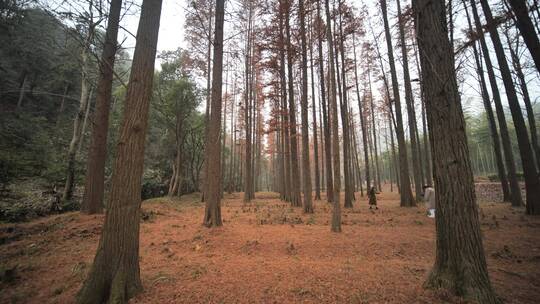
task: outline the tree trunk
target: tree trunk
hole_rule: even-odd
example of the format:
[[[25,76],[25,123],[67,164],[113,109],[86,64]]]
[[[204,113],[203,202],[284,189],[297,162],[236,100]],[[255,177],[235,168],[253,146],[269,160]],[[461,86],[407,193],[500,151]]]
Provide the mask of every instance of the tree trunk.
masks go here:
[[[484,106],[488,120],[493,146],[496,156],[499,181],[500,179],[503,193],[503,201],[511,201],[510,191],[503,161],[503,157],[502,155],[499,136],[495,119],[492,108],[489,94],[479,54],[475,44],[473,44],[473,50],[478,76],[479,74],[479,82],[481,89],[482,97]],[[473,32],[472,23],[469,16],[468,10],[465,10],[469,29],[469,31]],[[463,0],[464,7],[466,7],[466,2]]]
[[[215,21],[215,35],[213,43],[213,63],[212,88],[210,118],[210,123],[208,132],[207,149],[208,150],[206,163],[208,175],[207,176],[206,204],[204,220],[204,225],[208,227],[216,227],[222,225],[221,212],[221,169],[221,146],[220,142],[221,128],[222,94],[223,48],[223,35],[225,0],[216,0]]]
[[[246,51],[245,66],[245,79],[246,85],[244,95],[245,95],[244,102],[244,111],[245,137],[246,146],[245,149],[245,166],[244,189],[244,202],[250,202],[252,198],[251,194],[251,190],[253,186],[252,165],[252,142],[251,114],[251,108],[250,110],[252,92],[251,88],[252,84],[251,74],[250,71],[252,70],[251,63],[252,41],[252,19],[253,9],[250,5],[246,46],[245,53]]]
[[[523,0],[508,0],[515,16],[517,26],[526,44],[535,63],[536,68],[540,73],[540,42],[534,26],[532,22],[528,13],[527,1]]]
[[[392,159],[393,161],[396,180],[396,185],[398,189],[398,193],[399,192],[401,191],[400,182],[400,173],[398,168],[399,164],[396,153],[394,137],[394,131],[392,119],[392,112],[390,112],[388,119],[389,128],[391,141],[392,155]],[[390,111],[392,111],[391,108]]]
[[[393,52],[393,48],[388,21],[386,0],[380,0],[384,24],[388,52],[389,62],[391,73],[393,92],[393,98],[396,114],[396,130],[399,152],[400,182],[400,205],[403,207],[407,207],[416,206],[416,202],[411,190],[409,170],[406,144],[405,140],[402,115],[399,88]]]
[[[444,10],[444,1],[413,0],[413,9],[417,31],[421,63],[424,92],[426,96],[426,107],[433,161],[436,196],[436,226],[437,242],[435,263],[426,283],[427,288],[447,288],[454,294],[482,303],[500,303],[490,284],[482,241],[474,185],[465,130],[465,123],[458,90],[451,45],[448,39]]]
[[[405,91],[405,98],[408,115],[409,133],[413,167],[413,178],[416,197],[417,199],[422,197],[422,185],[420,161],[418,155],[419,146],[416,135],[416,117],[414,109],[414,102],[410,77],[409,73],[408,56],[403,23],[405,22],[401,13],[400,0],[397,0],[397,6],[399,23],[399,35],[401,44],[401,48],[403,67],[403,71]]]
[[[81,138],[81,134],[82,126],[89,98],[90,84],[88,78],[88,60],[93,33],[93,26],[89,24],[87,36],[85,39],[81,55],[81,91],[79,108],[75,116],[73,133],[68,150],[67,159],[67,174],[65,186],[63,194],[63,200],[71,200],[72,198],[75,185],[75,177],[77,150],[78,145]]]
[[[486,19],[491,39],[493,43],[505,89],[516,132],[523,170],[525,182],[527,214],[535,215],[540,214],[540,180],[534,162],[534,158],[527,130],[510,71],[500,39],[488,4],[485,0],[480,0]]]
[[[303,185],[303,207],[304,213],[313,213],[312,192],[310,160],[309,156],[310,148],[309,142],[308,111],[308,81],[307,58],[307,45],[305,29],[306,25],[305,20],[304,0],[299,0],[300,29],[301,43],[301,53],[302,61],[301,65],[302,75],[302,80],[301,87],[302,91],[301,100],[301,119],[302,141],[302,173],[303,177],[302,181]]]
[[[535,115],[532,104],[527,84],[521,63],[518,54],[519,37],[516,37],[516,49],[513,48],[510,42],[510,38],[507,32],[506,33],[513,66],[517,77],[519,81],[519,84],[523,98],[523,101],[525,105],[529,127],[531,134],[531,142],[534,152],[535,152],[537,169],[540,170],[540,148],[538,144],[538,138],[536,126],[536,122]]]
[[[296,108],[294,98],[293,54],[294,50],[291,41],[290,19],[291,19],[291,0],[286,0],[286,15],[285,22],[287,53],[287,65],[289,102],[290,130],[290,141],[291,163],[292,178],[291,201],[292,206],[302,206],[302,201],[300,191],[300,176],[298,160],[298,149],[296,125]]]
[[[28,78],[27,73],[24,73],[23,80],[20,86],[19,93],[19,95],[17,103],[17,111],[19,111],[22,107],[23,99],[24,101],[25,91],[27,86]]]
[[[141,193],[141,182],[143,170],[145,142],[147,127],[149,107],[152,90],[156,50],[162,1],[158,0],[153,1],[145,0],[142,5],[136,44],[129,84],[127,91],[122,124],[120,130],[112,180],[111,191],[102,234],[92,268],[77,298],[77,303],[126,303],[129,299],[142,290],[139,265],[139,237]]]
[[[92,121],[92,134],[88,157],[84,194],[81,207],[81,212],[89,214],[93,214],[102,212],[103,199],[104,195],[105,166],[107,157],[107,140],[110,108],[114,67],[120,16],[122,4],[122,0],[111,0],[104,46],[100,63],[100,72],[97,89],[96,102],[94,115]]]
[[[77,155],[81,152],[84,141],[84,139],[88,122],[91,110],[92,99],[93,93],[93,88],[91,88],[89,92],[88,98],[88,102],[87,103],[84,117],[81,129],[81,137],[78,144],[77,151]]]
[[[212,53],[212,40],[213,26],[212,22],[213,18],[212,5],[210,5],[210,9],[208,23],[208,34],[207,36],[208,40],[206,62],[207,60],[207,67],[206,71],[207,75],[206,82],[206,87],[207,91],[206,94],[205,115],[204,120],[205,118],[204,129],[205,127],[204,138],[204,156],[203,169],[202,188],[201,201],[205,201],[207,185],[206,185],[208,173],[206,161],[207,156],[206,151],[209,128],[210,111],[211,93],[211,86],[212,62],[211,57]]]
[[[327,94],[326,92],[324,72],[323,47],[322,39],[323,33],[319,31],[318,36],[318,44],[319,66],[319,72],[321,96],[323,117],[324,141],[325,160],[326,170],[326,193],[328,202],[332,202],[333,198],[333,186],[332,167],[331,136],[331,132],[329,118],[329,113],[326,112],[329,108],[326,103],[326,98]],[[321,0],[317,0],[317,14],[319,22],[323,23],[322,22],[320,3]]]
[[[319,160],[318,139],[317,114],[316,116],[317,111],[315,93],[314,65],[313,54],[313,17],[310,11],[310,39],[309,43],[310,65],[311,87],[312,109],[313,131],[314,160],[315,170],[315,200],[321,200],[320,187],[320,179]]]
[[[360,98],[360,93],[358,77],[357,66],[356,43],[355,36],[353,32],[353,44],[354,66],[355,84],[356,88],[358,105],[359,111],[360,122],[362,135],[362,139],[364,154],[365,177],[366,179],[366,189],[368,192],[371,187],[370,166],[369,161],[369,157],[367,147],[368,146],[367,141],[368,136],[367,133],[362,101],[365,102],[366,97],[364,92],[364,98]]]
[[[331,26],[331,17],[329,5],[329,0],[325,0],[326,22],[327,43],[328,47],[329,75],[329,99],[332,127],[332,132],[333,166],[333,208],[331,226],[331,232],[341,232],[341,217],[340,194],[341,187],[340,164],[339,138],[336,93],[336,85],[334,60],[333,37]]]
[[[508,129],[500,94],[497,83],[497,79],[495,75],[493,66],[489,54],[489,50],[484,35],[479,35],[479,40],[484,58],[495,105],[500,132],[501,134],[502,144],[508,175],[510,190],[510,200],[513,206],[519,207],[523,205],[520,188],[518,183],[513,153]],[[475,2],[471,0],[471,5],[476,31],[482,34],[482,25],[477,11]]]
[[[281,109],[280,114],[282,118],[283,140],[284,144],[284,155],[285,185],[285,201],[291,202],[291,195],[292,191],[291,187],[292,183],[291,178],[290,137],[289,129],[290,129],[288,114],[287,99],[287,91],[286,74],[285,49],[284,26],[285,11],[286,9],[283,0],[280,0],[279,5],[280,12],[279,13],[279,23],[280,61],[280,77],[281,99],[282,106]]]
[[[347,87],[345,59],[344,41],[346,38],[343,33],[342,14],[343,6],[342,8],[343,1],[338,1],[339,19],[339,35],[340,39],[339,44],[341,63],[342,98],[340,100],[340,110],[342,122],[343,154],[343,160],[345,193],[344,208],[353,208],[352,202],[354,195],[354,190],[352,189],[350,163],[350,145],[349,124],[347,93]],[[336,63],[337,72],[339,73],[338,64]]]

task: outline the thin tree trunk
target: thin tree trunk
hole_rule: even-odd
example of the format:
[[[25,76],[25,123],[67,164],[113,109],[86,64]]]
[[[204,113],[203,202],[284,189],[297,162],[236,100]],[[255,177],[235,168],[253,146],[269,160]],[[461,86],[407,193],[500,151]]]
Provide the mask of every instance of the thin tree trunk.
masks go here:
[[[475,59],[476,67],[479,78],[483,102],[486,113],[488,119],[493,147],[496,155],[498,174],[503,193],[503,201],[511,201],[510,191],[504,165],[499,136],[495,119],[492,108],[489,94],[479,54],[475,44],[473,44],[473,52]],[[469,31],[473,31],[471,20],[467,9],[465,9],[469,30]],[[463,0],[465,8],[467,3]]]
[[[20,86],[19,93],[19,95],[17,103],[17,111],[19,111],[22,107],[23,99],[24,101],[25,91],[27,86],[28,78],[27,73],[25,73],[23,77],[23,80]]]
[[[93,92],[93,88],[91,88],[89,93],[88,100],[86,107],[85,114],[83,122],[81,129],[81,138],[79,141],[77,149],[77,155],[81,152],[84,141],[84,139],[88,122],[91,110],[92,98]]]
[[[421,169],[419,155],[419,146],[416,135],[416,117],[414,109],[414,102],[410,77],[409,70],[407,48],[405,38],[403,17],[401,13],[400,0],[396,0],[397,6],[399,22],[399,35],[401,44],[401,48],[403,67],[403,71],[405,91],[405,98],[408,115],[409,131],[413,168],[413,176],[416,198],[418,199],[422,197],[422,188]],[[451,1],[449,1],[451,9]],[[450,37],[454,37],[452,33]],[[452,19],[450,19],[452,25]],[[451,45],[453,40],[451,39]]]
[[[319,158],[318,142],[317,125],[317,117],[316,113],[317,111],[315,93],[314,65],[313,54],[313,17],[310,11],[310,39],[309,43],[310,65],[311,87],[312,109],[313,131],[314,159],[315,171],[315,200],[321,200],[320,189],[320,181]]]
[[[307,45],[305,29],[306,25],[305,20],[304,0],[299,0],[300,29],[301,43],[301,53],[302,61],[301,65],[302,75],[301,113],[302,146],[302,150],[303,194],[303,207],[304,213],[313,213],[311,173],[309,154],[310,148],[309,144],[308,109],[308,80],[307,57]],[[312,95],[313,102],[315,100]]]
[[[521,91],[526,110],[529,128],[531,135],[531,142],[536,158],[536,164],[539,171],[540,169],[540,148],[538,142],[538,136],[536,126],[536,122],[535,115],[532,104],[527,84],[523,70],[517,51],[517,46],[519,43],[519,37],[516,37],[516,49],[513,48],[510,42],[510,38],[507,32],[506,33],[510,51],[512,62],[512,66],[514,67],[515,73],[519,81],[519,84]]]
[[[405,140],[401,107],[399,88],[393,52],[393,48],[388,21],[386,0],[380,0],[383,17],[388,53],[392,82],[394,102],[396,114],[396,131],[398,143],[399,153],[400,179],[400,205],[403,207],[407,207],[416,206],[416,201],[412,194],[410,182],[409,169],[406,144]]]
[[[342,97],[340,100],[340,106],[342,123],[343,151],[344,184],[345,188],[345,195],[344,208],[353,208],[352,202],[354,194],[351,183],[350,156],[350,145],[349,124],[347,93],[347,85],[345,59],[344,41],[346,38],[343,33],[342,9],[343,0],[338,1],[339,19],[339,34],[340,40],[339,46],[341,62]],[[336,69],[338,66],[336,63]],[[337,69],[337,70],[339,74],[339,69]]]
[[[74,119],[74,125],[72,138],[68,149],[67,160],[67,174],[65,186],[63,194],[63,200],[72,200],[75,183],[75,175],[76,165],[77,149],[81,136],[82,126],[89,98],[90,84],[88,78],[88,60],[93,33],[93,26],[89,24],[87,36],[85,39],[81,55],[81,91],[79,108]]]
[[[370,166],[369,161],[369,157],[367,147],[368,146],[367,141],[368,135],[367,133],[362,101],[365,102],[366,98],[365,92],[363,98],[360,98],[360,93],[358,77],[357,66],[356,44],[354,31],[353,33],[353,44],[354,66],[355,84],[356,88],[359,113],[361,129],[364,154],[365,177],[366,179],[366,191],[369,191],[371,187]]]

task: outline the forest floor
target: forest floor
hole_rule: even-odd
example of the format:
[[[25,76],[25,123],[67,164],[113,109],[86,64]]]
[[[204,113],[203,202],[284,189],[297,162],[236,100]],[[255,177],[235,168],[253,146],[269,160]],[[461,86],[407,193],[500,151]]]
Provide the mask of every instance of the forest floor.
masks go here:
[[[305,215],[300,208],[292,208],[280,201],[275,193],[257,193],[253,203],[244,206],[241,193],[226,195],[222,202],[223,227],[209,230],[201,225],[204,208],[197,195],[185,196],[180,201],[163,198],[143,202],[140,249],[141,275],[145,291],[131,301],[134,303],[462,303],[444,291],[424,290],[422,285],[433,263],[435,254],[435,228],[433,219],[426,217],[424,207],[400,208],[397,193],[379,194],[379,210],[369,211],[365,197],[358,196],[353,209],[342,209],[343,233],[337,234],[330,232],[330,205],[323,201],[315,201],[315,215]],[[24,223],[0,225],[0,303],[72,303],[92,262],[100,235],[104,215],[88,216],[73,212]],[[537,303],[540,298],[540,218],[523,216],[524,209],[515,209],[500,203],[480,203],[480,217],[490,276],[496,291],[505,303]]]

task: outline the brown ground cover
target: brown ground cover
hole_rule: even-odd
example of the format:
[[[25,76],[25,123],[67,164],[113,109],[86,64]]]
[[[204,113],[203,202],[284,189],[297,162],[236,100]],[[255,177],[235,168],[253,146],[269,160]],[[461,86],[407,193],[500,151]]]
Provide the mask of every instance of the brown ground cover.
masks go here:
[[[369,211],[366,198],[358,196],[353,209],[343,209],[343,234],[329,232],[330,205],[323,201],[315,201],[315,215],[303,215],[300,208],[292,208],[280,201],[275,193],[258,193],[251,204],[243,205],[241,192],[224,197],[223,208],[224,227],[211,230],[201,226],[204,208],[197,196],[185,196],[179,201],[162,198],[144,202],[141,228],[140,261],[144,292],[135,298],[131,303],[462,303],[444,291],[423,290],[422,285],[434,261],[435,247],[434,220],[426,217],[424,208],[400,208],[396,192],[379,194],[379,211]],[[85,216],[75,212],[40,219],[29,223],[0,225],[0,264],[3,279],[0,283],[0,303],[71,303],[91,264],[100,234],[103,216]],[[540,296],[540,218],[523,216],[523,209],[513,209],[506,203],[481,203],[480,215],[490,276],[496,290],[506,303],[538,303]]]

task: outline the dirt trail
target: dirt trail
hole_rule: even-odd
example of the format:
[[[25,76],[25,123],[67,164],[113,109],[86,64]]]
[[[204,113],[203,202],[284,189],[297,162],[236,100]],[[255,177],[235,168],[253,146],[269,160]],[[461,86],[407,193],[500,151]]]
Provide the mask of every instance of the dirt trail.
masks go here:
[[[434,260],[434,220],[426,217],[423,207],[406,209],[399,207],[397,193],[384,193],[379,196],[379,211],[369,211],[366,199],[358,196],[353,210],[343,209],[343,234],[330,233],[330,205],[322,201],[315,201],[315,215],[306,215],[282,202],[272,193],[259,193],[251,204],[243,205],[241,192],[224,197],[223,208],[224,227],[210,230],[201,226],[204,208],[196,196],[186,196],[178,202],[163,198],[146,201],[143,205],[144,214],[141,227],[141,273],[145,291],[131,303],[423,303],[461,303],[443,291],[426,291],[421,286]],[[0,225],[0,265],[3,271],[15,268],[13,282],[0,282],[0,303],[71,303],[92,261],[100,234],[103,216],[85,216],[78,213],[69,213],[22,224]],[[507,303],[536,303],[540,296],[540,218],[529,217],[505,204],[482,203],[480,216],[491,278],[497,292]]]

